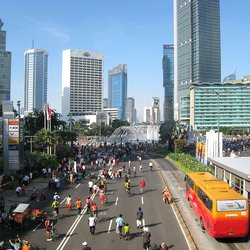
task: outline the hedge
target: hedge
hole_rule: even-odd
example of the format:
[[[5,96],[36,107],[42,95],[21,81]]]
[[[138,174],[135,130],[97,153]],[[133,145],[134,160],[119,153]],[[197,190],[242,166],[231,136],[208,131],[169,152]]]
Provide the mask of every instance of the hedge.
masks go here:
[[[213,174],[214,174],[214,169],[211,168],[205,165],[198,161],[192,156],[187,154],[181,153],[169,153],[168,156],[170,159],[174,161],[174,163],[186,173],[193,172],[209,172]]]

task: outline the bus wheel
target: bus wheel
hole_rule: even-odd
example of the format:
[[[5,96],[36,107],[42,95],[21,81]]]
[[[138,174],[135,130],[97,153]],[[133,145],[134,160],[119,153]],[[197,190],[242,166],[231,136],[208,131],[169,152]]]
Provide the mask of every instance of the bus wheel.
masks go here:
[[[203,231],[204,229],[205,231],[204,223],[202,218],[200,218],[200,225]]]
[[[189,198],[188,197],[189,206],[192,208],[191,202]]]

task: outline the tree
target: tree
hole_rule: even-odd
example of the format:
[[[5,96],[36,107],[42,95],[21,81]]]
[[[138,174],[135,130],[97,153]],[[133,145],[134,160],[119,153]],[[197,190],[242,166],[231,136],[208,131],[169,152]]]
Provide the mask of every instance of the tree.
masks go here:
[[[183,147],[187,146],[186,145],[188,134],[188,130],[187,125],[176,122],[174,128],[173,127],[173,132],[171,137],[171,141],[174,143],[175,147],[175,151],[182,151]]]
[[[159,131],[160,137],[160,143],[165,144],[163,143],[169,142],[169,147],[171,142],[171,137],[173,133],[173,129],[175,125],[175,122],[173,121],[165,121],[165,122],[161,124]]]
[[[113,119],[112,126],[113,131],[114,131],[118,128],[122,126],[130,126],[130,123],[128,121],[116,119],[114,121]]]

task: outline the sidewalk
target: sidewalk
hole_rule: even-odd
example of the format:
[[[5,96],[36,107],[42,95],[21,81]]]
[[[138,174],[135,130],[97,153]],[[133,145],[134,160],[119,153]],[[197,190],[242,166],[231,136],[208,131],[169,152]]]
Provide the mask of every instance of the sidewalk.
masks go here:
[[[40,177],[38,178],[32,179],[31,183],[27,186],[26,187],[25,195],[19,196],[16,195],[16,190],[15,192],[16,187],[15,185],[14,189],[6,190],[1,190],[0,192],[0,196],[3,196],[5,200],[5,210],[8,212],[11,205],[15,204],[15,203],[19,204],[20,203],[30,203],[30,196],[33,190],[35,187],[39,198],[41,194],[41,193],[46,191],[49,190],[48,187],[49,178],[46,178]]]

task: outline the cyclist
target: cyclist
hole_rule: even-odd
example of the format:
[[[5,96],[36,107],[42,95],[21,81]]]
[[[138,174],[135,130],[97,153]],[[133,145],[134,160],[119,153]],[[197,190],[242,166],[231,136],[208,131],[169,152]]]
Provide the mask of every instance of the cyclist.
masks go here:
[[[140,163],[139,168],[142,173],[142,165]]]
[[[54,202],[55,201],[59,201],[60,199],[60,197],[57,193],[56,191],[53,197]]]
[[[91,200],[90,195],[88,195],[86,200],[87,212],[88,213],[92,212],[91,211],[90,208],[91,210]]]
[[[152,162],[149,162],[149,167],[152,172],[153,165]]]
[[[142,178],[140,182],[140,191],[143,192],[145,187],[145,180]]]
[[[97,203],[93,203],[91,207],[93,213],[96,218],[98,217],[98,208],[96,204]]]
[[[136,177],[136,167],[134,165],[133,170],[134,177]]]
[[[50,236],[53,222],[48,218],[45,222],[46,235],[46,239],[47,241],[51,241],[52,240]]]
[[[126,183],[125,181],[125,187],[126,191],[128,194],[129,196],[130,194],[130,190],[131,188],[130,181],[129,179]]]
[[[142,235],[143,239],[143,249],[150,249],[150,242],[151,234],[148,229],[148,227],[146,227],[145,226],[144,231]]]
[[[56,217],[57,220],[59,213],[59,205],[60,205],[58,201],[53,201],[52,205],[50,206],[54,209],[54,213]]]

